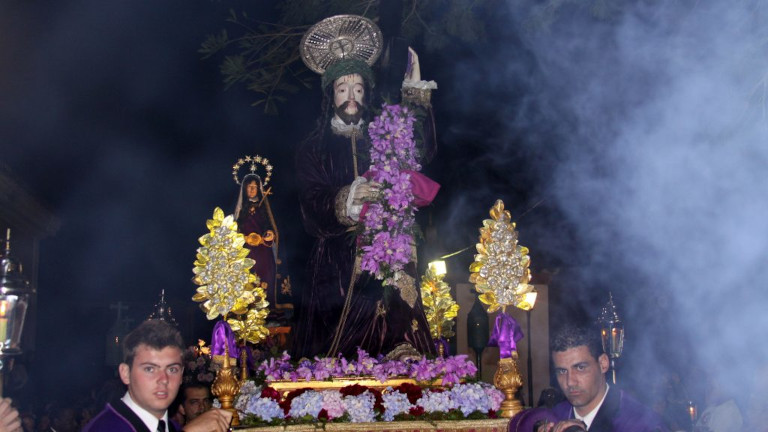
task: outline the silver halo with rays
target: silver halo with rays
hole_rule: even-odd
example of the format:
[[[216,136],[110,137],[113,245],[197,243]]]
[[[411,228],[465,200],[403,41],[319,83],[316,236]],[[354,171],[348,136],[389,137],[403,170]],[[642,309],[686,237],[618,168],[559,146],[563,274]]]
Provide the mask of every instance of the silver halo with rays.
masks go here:
[[[307,67],[318,74],[323,74],[328,67],[340,60],[353,58],[365,61],[369,66],[373,65],[380,55],[382,47],[382,35],[380,29],[370,19],[355,15],[337,15],[324,19],[313,26],[303,35],[300,47],[300,52],[302,59]]]

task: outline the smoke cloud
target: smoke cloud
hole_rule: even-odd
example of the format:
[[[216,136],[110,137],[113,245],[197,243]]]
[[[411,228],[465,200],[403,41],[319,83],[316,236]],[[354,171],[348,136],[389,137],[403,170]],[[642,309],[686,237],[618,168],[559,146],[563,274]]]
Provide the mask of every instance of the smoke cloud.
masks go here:
[[[768,302],[765,286],[768,227],[768,178],[765,174],[768,158],[768,119],[765,114],[768,68],[766,20],[768,11],[760,2],[646,2],[634,2],[617,11],[601,11],[564,2],[558,16],[543,8],[516,18],[527,48],[534,54],[543,85],[530,86],[527,98],[547,101],[538,105],[558,137],[548,190],[555,206],[575,228],[580,249],[568,251],[584,258],[578,261],[578,280],[598,291],[613,290],[627,326],[628,366],[640,375],[667,367],[689,370],[696,366],[719,373],[726,382],[748,384],[755,369],[768,358],[768,349],[760,341],[768,328],[768,319],[762,311]],[[507,66],[506,79],[512,81],[520,67]],[[513,14],[523,9],[515,2]],[[521,118],[516,115],[513,131]]]

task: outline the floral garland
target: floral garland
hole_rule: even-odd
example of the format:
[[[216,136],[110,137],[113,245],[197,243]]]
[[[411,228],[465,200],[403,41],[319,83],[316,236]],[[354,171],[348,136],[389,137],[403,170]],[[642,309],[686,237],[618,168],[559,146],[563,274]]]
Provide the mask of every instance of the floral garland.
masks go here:
[[[401,420],[456,420],[470,418],[495,418],[504,396],[502,392],[487,383],[458,384],[448,388],[423,389],[416,385],[406,383],[396,387],[387,387],[383,392],[376,389],[358,385],[351,385],[338,390],[323,390],[301,389],[293,391],[282,397],[274,388],[257,386],[253,381],[248,381],[242,387],[233,405],[239,412],[242,424],[249,425],[269,424],[276,425],[288,423],[341,421],[354,423]]]
[[[380,184],[380,192],[376,200],[370,202],[363,219],[364,230],[360,238],[362,246],[361,269],[369,272],[386,285],[394,285],[406,265],[410,262],[413,239],[414,215],[414,200],[409,171],[421,171],[421,166],[417,163],[413,127],[416,117],[405,106],[384,104],[380,115],[375,118],[368,128],[371,144],[370,156],[371,160],[371,180]]]
[[[442,385],[458,384],[461,380],[474,378],[477,369],[473,362],[469,360],[466,355],[458,355],[430,360],[425,358],[415,361],[380,361],[372,357],[362,349],[358,349],[358,360],[348,360],[340,356],[336,357],[317,358],[313,361],[306,359],[296,364],[292,362],[288,353],[284,352],[282,356],[263,361],[257,368],[257,372],[264,375],[266,381],[289,380],[295,382],[302,380],[307,381],[315,380],[320,381],[335,378],[345,378],[367,376],[372,376],[381,382],[397,377],[411,378],[420,382],[430,382],[438,379],[442,379]]]

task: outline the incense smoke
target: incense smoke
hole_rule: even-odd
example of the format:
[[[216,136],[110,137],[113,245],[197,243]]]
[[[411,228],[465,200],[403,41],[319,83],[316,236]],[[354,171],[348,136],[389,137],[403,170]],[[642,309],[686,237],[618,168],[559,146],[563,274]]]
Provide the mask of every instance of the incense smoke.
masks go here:
[[[581,249],[572,253],[588,254],[588,259],[579,263],[581,282],[596,289],[619,291],[619,302],[627,327],[628,367],[640,376],[655,376],[665,366],[686,370],[696,367],[718,371],[728,382],[746,385],[755,369],[768,358],[768,349],[760,341],[768,326],[763,310],[768,301],[765,289],[768,228],[768,177],[764,174],[768,161],[768,120],[765,115],[768,68],[766,21],[768,10],[757,1],[735,2],[637,2],[600,20],[592,10],[565,7],[548,27],[531,30],[525,39],[549,85],[531,88],[533,98],[542,98],[558,106],[566,121],[550,124],[560,135],[551,188],[557,207],[574,226]],[[519,18],[520,25],[531,25],[544,16],[536,13]]]

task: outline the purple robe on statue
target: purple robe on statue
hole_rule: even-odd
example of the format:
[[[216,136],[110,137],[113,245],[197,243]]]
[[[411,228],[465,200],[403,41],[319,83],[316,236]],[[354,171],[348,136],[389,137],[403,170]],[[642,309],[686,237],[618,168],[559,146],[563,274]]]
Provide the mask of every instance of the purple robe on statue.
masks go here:
[[[245,176],[241,182],[241,189],[239,198],[234,212],[239,232],[246,236],[247,243],[243,246],[249,249],[248,257],[256,261],[250,271],[259,277],[261,281],[267,283],[266,293],[270,306],[270,320],[284,322],[291,315],[286,315],[285,311],[292,309],[291,293],[283,293],[280,286],[278,286],[276,267],[277,262],[276,251],[279,239],[277,229],[274,225],[270,214],[268,198],[264,198],[264,192],[260,177],[256,174],[250,173]],[[252,200],[248,198],[246,190],[248,185],[256,180],[258,187],[258,193]],[[252,233],[258,237],[251,236],[251,243],[247,241]],[[263,237],[266,244],[256,239]],[[271,234],[272,240],[267,239]]]
[[[297,329],[294,340],[293,355],[304,356],[325,355],[330,349],[350,287],[356,248],[356,227],[343,224],[337,219],[336,206],[338,193],[355,180],[351,137],[335,134],[327,124],[323,132],[307,140],[297,154],[297,175],[300,186],[300,200],[302,216],[306,230],[315,239],[308,265],[307,285],[303,291],[301,310],[297,315]],[[358,346],[374,356],[387,353],[401,343],[408,343],[422,353],[434,353],[435,349],[429,333],[429,328],[419,294],[413,309],[400,296],[399,291],[382,287],[381,281],[362,271],[351,289],[349,313],[344,320],[337,351],[347,357],[354,357]],[[367,133],[356,137],[358,175],[365,173],[369,166],[369,147]],[[422,153],[430,157],[434,149],[434,134],[427,141],[430,148]],[[407,265],[406,272],[417,280],[415,263]]]
[[[589,428],[589,432],[668,432],[668,429],[659,416],[655,412],[644,406],[627,392],[614,387],[609,390],[603,403]],[[516,415],[511,421],[509,427],[509,432],[536,432],[534,426],[540,421],[550,421],[555,422],[574,418],[573,407],[567,400],[556,405],[551,411],[544,408],[537,408],[525,411]]]
[[[262,236],[269,230],[273,230],[266,211],[263,205],[259,206],[257,202],[248,201],[244,203],[237,221],[238,227],[238,231],[246,236],[252,233]],[[275,290],[276,261],[272,247],[262,244],[257,246],[243,245],[250,250],[248,257],[255,260],[256,262],[250,271],[259,276],[262,282],[266,282],[268,285],[266,292],[271,293]],[[267,296],[271,306],[274,305],[275,299],[273,296]]]

